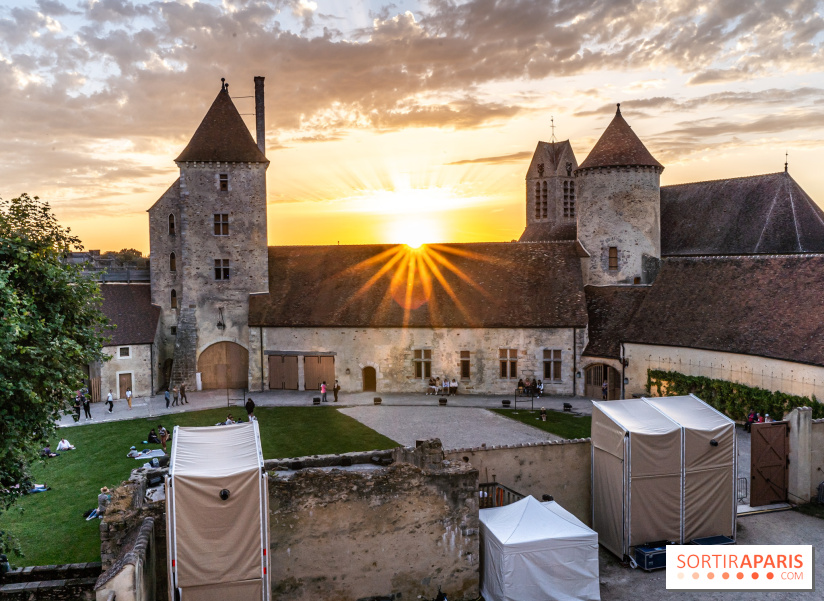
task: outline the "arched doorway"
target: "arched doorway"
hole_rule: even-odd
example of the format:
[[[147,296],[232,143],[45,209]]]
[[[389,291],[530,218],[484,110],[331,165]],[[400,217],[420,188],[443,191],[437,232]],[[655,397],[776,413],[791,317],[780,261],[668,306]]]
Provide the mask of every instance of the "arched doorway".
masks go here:
[[[621,398],[621,386],[620,373],[615,369],[607,365],[599,364],[586,367],[585,391],[585,395],[590,398],[596,400],[603,400],[603,394],[602,388],[604,380],[607,380],[607,400],[615,400]]]
[[[238,344],[231,342],[219,342],[210,346],[203,351],[198,360],[198,370],[201,374],[203,389],[238,388],[246,389],[248,380],[248,351]]]
[[[376,391],[376,369],[370,366],[368,366],[363,368],[362,372],[363,384],[363,392],[373,391],[372,392]]]

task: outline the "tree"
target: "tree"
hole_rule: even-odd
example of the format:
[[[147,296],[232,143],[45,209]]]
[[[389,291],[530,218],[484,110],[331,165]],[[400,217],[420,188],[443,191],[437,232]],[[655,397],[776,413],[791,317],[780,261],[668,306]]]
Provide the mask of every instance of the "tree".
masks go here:
[[[30,484],[29,466],[56,431],[56,421],[73,403],[75,391],[83,387],[86,376],[84,366],[103,359],[101,334],[108,323],[101,310],[102,298],[98,283],[81,275],[81,266],[69,265],[63,260],[72,249],[82,250],[79,239],[59,225],[48,204],[24,194],[9,201],[0,200],[0,511],[7,510]]]

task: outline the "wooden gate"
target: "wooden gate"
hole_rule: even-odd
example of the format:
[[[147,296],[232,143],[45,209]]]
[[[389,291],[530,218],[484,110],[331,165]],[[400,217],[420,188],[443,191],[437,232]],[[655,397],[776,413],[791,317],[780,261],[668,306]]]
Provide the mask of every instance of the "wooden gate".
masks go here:
[[[334,356],[328,356],[306,355],[304,359],[305,390],[319,390],[323,381],[325,381],[330,392],[335,380]]]
[[[751,477],[750,506],[755,507],[775,503],[782,503],[787,501],[788,482],[788,422],[752,423],[751,432]]]
[[[248,381],[248,351],[238,344],[231,342],[219,342],[210,346],[203,351],[198,359],[198,370],[202,375],[202,383],[203,389],[237,388],[246,389]]]
[[[607,365],[597,364],[586,368],[585,389],[585,396],[591,399],[599,400],[603,400],[603,394],[602,389],[603,381],[606,380],[608,384],[607,400],[615,400],[621,398],[621,385],[619,372],[615,369]]]
[[[298,357],[286,355],[271,355],[269,358],[269,389],[279,389],[296,390],[299,388],[298,365]]]
[[[362,372],[363,388],[363,392],[370,391],[376,391],[376,371],[374,367],[368,366],[363,368]]]

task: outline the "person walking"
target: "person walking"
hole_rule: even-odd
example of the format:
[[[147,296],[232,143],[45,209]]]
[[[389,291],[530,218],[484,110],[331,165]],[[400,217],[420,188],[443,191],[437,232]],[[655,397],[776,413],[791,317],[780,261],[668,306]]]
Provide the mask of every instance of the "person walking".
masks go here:
[[[325,381],[323,381],[320,388],[321,392],[321,396],[322,402],[327,402],[327,386]]]
[[[339,384],[338,380],[335,380],[335,383],[333,388],[334,402],[338,402],[338,395],[341,388]]]
[[[80,393],[82,405],[84,410],[85,416],[88,421],[93,419],[91,415],[90,408],[90,402],[87,396],[81,391]]]
[[[177,406],[179,401],[179,391],[177,387],[174,387],[172,392],[173,394],[173,399],[172,406]]]
[[[170,398],[171,400],[169,388],[167,387],[164,395],[166,408],[170,408]]]
[[[126,397],[128,405],[128,409],[131,410],[132,408],[132,392],[130,387],[128,387],[126,393]]]
[[[108,393],[106,403],[109,406],[108,413],[112,414],[113,410],[113,392],[111,388]]]
[[[252,421],[255,407],[255,404],[251,397],[247,399],[245,405],[245,409],[246,409],[249,421]]]
[[[167,443],[169,435],[167,430],[160,423],[158,426],[157,434],[160,440],[160,443],[163,451],[166,452],[167,448]],[[167,391],[168,394],[168,388]],[[167,400],[168,403],[168,397]]]
[[[181,404],[185,403],[188,404],[188,402],[186,394],[186,384],[184,381],[180,386],[180,398]]]
[[[608,394],[608,384],[607,380],[604,380],[602,386],[602,398],[603,400],[607,400]]]

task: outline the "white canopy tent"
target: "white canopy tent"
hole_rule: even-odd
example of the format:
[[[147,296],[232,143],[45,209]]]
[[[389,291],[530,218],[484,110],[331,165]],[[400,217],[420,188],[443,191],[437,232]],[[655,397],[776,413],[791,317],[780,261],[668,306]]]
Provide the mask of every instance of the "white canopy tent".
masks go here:
[[[693,395],[689,396],[625,400],[593,403],[592,432],[592,464],[593,526],[598,533],[601,544],[619,557],[629,555],[631,547],[664,540],[682,543],[699,537],[721,535],[735,537],[735,423]]]
[[[529,601],[537,599],[558,601],[599,600],[598,534],[554,502],[541,503],[529,495],[520,501],[503,507],[480,510],[482,567],[481,595],[488,601]]]
[[[168,562],[171,600],[175,601],[178,590],[180,601],[225,601],[268,600],[270,596],[268,560],[269,535],[268,520],[268,481],[264,468],[258,425],[255,421],[249,423],[216,427],[175,427],[169,471],[166,481]]]

